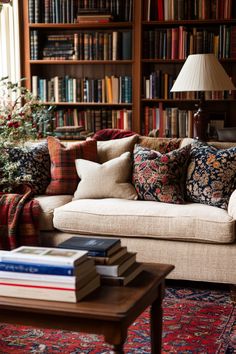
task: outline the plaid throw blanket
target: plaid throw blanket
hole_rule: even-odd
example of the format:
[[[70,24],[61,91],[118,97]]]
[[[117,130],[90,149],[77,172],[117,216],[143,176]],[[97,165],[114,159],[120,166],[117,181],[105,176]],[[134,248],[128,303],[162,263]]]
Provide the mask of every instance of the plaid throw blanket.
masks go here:
[[[19,195],[14,193],[10,194],[4,193],[0,193],[0,249],[8,250],[13,249],[22,245],[37,246],[38,242],[39,234],[38,223],[40,212],[40,207],[38,201],[31,199],[32,192],[29,186],[25,186]]]

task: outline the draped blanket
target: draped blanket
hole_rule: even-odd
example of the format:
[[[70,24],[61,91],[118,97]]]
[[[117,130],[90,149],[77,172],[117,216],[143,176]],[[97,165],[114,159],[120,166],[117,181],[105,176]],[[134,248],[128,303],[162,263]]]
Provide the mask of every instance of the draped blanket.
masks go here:
[[[22,245],[34,246],[38,246],[39,232],[38,224],[40,213],[40,207],[38,201],[31,198],[32,196],[32,192],[30,187],[27,186],[23,188],[22,192],[18,194],[14,193],[0,193],[0,249],[7,250],[13,249]]]

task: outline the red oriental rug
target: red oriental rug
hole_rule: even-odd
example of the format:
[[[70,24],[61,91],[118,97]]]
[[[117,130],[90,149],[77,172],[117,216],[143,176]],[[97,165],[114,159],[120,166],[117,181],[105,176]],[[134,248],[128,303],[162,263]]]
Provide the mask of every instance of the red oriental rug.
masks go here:
[[[198,353],[205,354],[231,354],[236,353],[236,309],[233,305],[230,300],[228,291],[220,288],[194,288],[190,286],[177,286],[172,285],[167,287],[164,302],[163,354],[167,353],[192,354]],[[71,354],[106,354],[111,353],[111,348],[104,342],[101,336],[72,332],[41,329],[37,329],[28,327],[0,324],[0,354],[12,353],[17,354],[39,353],[48,354],[56,353]],[[145,354],[150,352],[149,312],[147,310],[136,320],[130,328],[125,346],[125,353],[134,354]]]

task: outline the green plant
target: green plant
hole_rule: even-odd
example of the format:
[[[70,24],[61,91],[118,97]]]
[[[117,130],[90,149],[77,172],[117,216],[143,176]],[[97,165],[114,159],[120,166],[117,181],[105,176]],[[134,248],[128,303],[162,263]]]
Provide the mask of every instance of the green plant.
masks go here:
[[[29,176],[21,176],[18,168],[19,164],[18,162],[12,163],[10,156],[10,149],[17,145],[24,146],[25,142],[45,135],[48,127],[51,123],[52,115],[51,117],[52,107],[46,108],[26,87],[22,86],[22,81],[23,79],[16,83],[13,83],[6,78],[2,78],[0,81],[0,185],[4,191],[11,191],[16,184],[29,181]]]

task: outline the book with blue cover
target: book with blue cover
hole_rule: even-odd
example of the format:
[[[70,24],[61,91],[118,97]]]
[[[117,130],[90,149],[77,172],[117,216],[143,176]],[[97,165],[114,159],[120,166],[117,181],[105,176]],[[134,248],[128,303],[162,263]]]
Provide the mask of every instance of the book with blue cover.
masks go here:
[[[88,256],[101,257],[107,257],[114,253],[116,251],[121,247],[121,243],[120,239],[114,238],[106,238],[86,237],[74,236],[76,237],[72,237],[58,245],[59,248],[69,249],[84,250],[88,251]]]
[[[0,261],[0,276],[5,272],[22,273],[39,274],[59,276],[79,276],[87,272],[93,268],[95,269],[94,260],[92,259],[86,259],[81,263],[75,266],[65,265],[42,264],[39,262],[25,262],[18,260],[10,260]]]
[[[52,265],[63,265],[74,266],[84,261],[87,257],[88,253],[84,250],[78,251],[80,250],[73,250],[44,247],[22,246],[17,248],[10,251],[0,251],[0,262],[7,261],[13,261],[29,263],[36,263]]]

